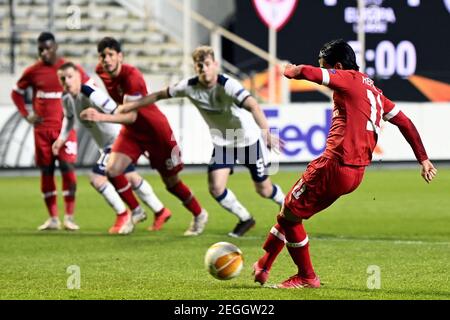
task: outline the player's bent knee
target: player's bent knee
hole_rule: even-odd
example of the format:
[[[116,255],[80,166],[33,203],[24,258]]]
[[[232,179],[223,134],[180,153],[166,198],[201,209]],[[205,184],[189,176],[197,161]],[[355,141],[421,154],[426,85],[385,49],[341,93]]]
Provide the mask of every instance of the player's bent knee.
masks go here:
[[[134,172],[130,172],[125,174],[126,179],[129,181],[133,188],[135,188],[139,186],[142,182],[143,179],[138,173]]]
[[[208,190],[209,188],[209,193],[214,197],[216,198],[223,194],[225,190],[225,186],[220,186],[212,184],[210,184]]]
[[[162,176],[162,179],[164,183],[165,184],[167,189],[173,188],[175,186],[181,181],[177,174],[173,175],[169,177],[166,177]]]
[[[257,192],[261,197],[268,198],[271,196],[273,191],[271,187],[261,186],[256,186],[256,190]]]
[[[120,168],[116,166],[107,166],[105,170],[107,176],[113,178],[114,178],[122,174],[123,170],[120,170]]]
[[[255,183],[255,189],[258,194],[262,197],[267,198],[271,197],[271,196],[273,192],[273,186],[269,179],[266,180],[260,183]]]
[[[290,222],[302,223],[302,218],[298,217],[299,216],[294,215],[290,209],[283,205],[283,206],[278,216],[277,215],[277,220],[280,224],[280,219],[282,219],[286,220]]]
[[[104,185],[107,180],[108,179],[104,176],[93,174],[91,174],[90,177],[90,184],[97,190],[98,190]]]

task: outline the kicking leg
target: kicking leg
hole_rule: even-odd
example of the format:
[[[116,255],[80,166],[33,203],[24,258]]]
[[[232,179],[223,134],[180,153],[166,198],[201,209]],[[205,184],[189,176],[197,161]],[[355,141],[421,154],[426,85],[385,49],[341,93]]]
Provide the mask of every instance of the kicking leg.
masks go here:
[[[286,207],[281,214],[277,217],[278,222],[285,232],[286,242],[287,247],[292,259],[298,268],[298,273],[280,284],[276,287],[283,288],[302,288],[307,287],[312,288],[316,288],[320,287],[320,280],[316,275],[313,268],[309,252],[309,240],[303,225],[302,223],[302,219],[296,216]]]

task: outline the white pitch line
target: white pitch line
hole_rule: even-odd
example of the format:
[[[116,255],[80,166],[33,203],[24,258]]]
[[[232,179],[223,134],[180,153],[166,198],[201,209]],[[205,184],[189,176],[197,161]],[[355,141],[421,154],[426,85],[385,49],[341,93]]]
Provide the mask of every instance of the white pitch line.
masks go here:
[[[356,238],[336,237],[309,237],[311,241],[325,241],[348,242],[353,242],[357,241],[364,242],[370,242],[387,243],[391,243],[401,245],[437,245],[450,246],[450,242],[444,241],[433,241],[411,240],[387,239]],[[204,234],[200,237],[209,238],[218,238],[227,239],[231,242],[233,239],[246,240],[264,240],[264,237],[256,236],[246,236],[235,238],[229,237],[225,235],[211,234]]]
[[[389,239],[385,239],[355,238],[331,238],[325,237],[315,238],[313,237],[309,239],[315,240],[330,241],[344,241],[348,242],[353,241],[372,242],[385,243],[390,243],[402,245],[442,245],[446,246],[450,245],[450,242],[438,241],[433,241],[411,240],[407,240]]]

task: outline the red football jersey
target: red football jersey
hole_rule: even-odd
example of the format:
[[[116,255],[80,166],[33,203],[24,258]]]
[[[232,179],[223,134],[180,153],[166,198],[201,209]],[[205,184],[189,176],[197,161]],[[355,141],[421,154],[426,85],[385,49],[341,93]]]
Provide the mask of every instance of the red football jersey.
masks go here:
[[[63,58],[59,58],[54,65],[48,65],[40,61],[27,68],[17,83],[14,91],[22,95],[27,87],[32,87],[33,91],[33,96],[32,100],[33,110],[35,114],[42,118],[42,122],[34,125],[34,130],[45,129],[54,129],[58,130],[62,127],[63,114],[62,99],[63,89],[59,82],[57,74],[58,68],[66,62]],[[82,68],[78,66],[80,72],[82,76],[83,83],[90,79]]]
[[[148,95],[147,87],[142,74],[137,68],[127,64],[122,65],[121,71],[117,77],[113,78],[105,71],[100,64],[96,67],[96,72],[103,81],[108,92],[115,102],[119,104],[123,103],[125,95],[129,99],[136,99]],[[160,139],[166,139],[172,135],[172,131],[166,117],[154,103],[139,109],[136,121],[134,123],[125,125],[122,130],[125,134],[133,136],[141,140],[148,141],[154,141]]]
[[[62,124],[63,112],[61,97],[62,97],[63,89],[59,82],[57,75],[57,69],[66,62],[61,58],[53,65],[48,65],[40,61],[31,66],[26,69],[21,77],[18,81],[15,90],[21,93],[30,86],[33,90],[33,99],[32,101],[34,113],[42,118],[42,122],[36,125],[35,124],[35,129],[60,129]]]
[[[381,90],[374,86],[374,82],[366,75],[354,70],[344,70],[326,69],[304,65],[301,72],[301,78],[325,85],[334,90],[333,99],[333,117],[331,127],[327,138],[326,149],[323,155],[328,158],[339,159],[343,164],[350,165],[365,166],[369,165],[372,158],[372,154],[377,142],[381,118],[389,120],[398,114],[400,110],[396,107],[394,103],[384,96]]]

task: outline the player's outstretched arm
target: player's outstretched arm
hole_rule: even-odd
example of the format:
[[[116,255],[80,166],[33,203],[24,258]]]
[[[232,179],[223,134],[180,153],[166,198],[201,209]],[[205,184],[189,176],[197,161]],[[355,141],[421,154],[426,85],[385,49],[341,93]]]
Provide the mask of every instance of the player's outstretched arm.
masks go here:
[[[431,182],[434,177],[436,176],[437,172],[437,170],[433,165],[429,159],[425,160],[420,164],[422,165],[422,169],[421,174],[423,178],[427,183]]]
[[[93,85],[85,84],[81,86],[81,90],[82,94],[89,98],[90,103],[95,106],[103,112],[109,114],[114,113],[117,107],[117,105],[105,92]]]
[[[315,88],[330,98],[332,98],[333,90],[337,90],[341,89],[345,86],[345,82],[342,81],[342,79],[334,79],[333,84],[330,84],[330,80],[331,76],[326,69],[320,68],[307,65],[302,65],[286,64],[284,72],[284,76],[289,79],[302,80],[307,80],[315,83],[321,85]]]
[[[160,100],[170,98],[170,97],[167,90],[160,90],[162,91],[155,92],[140,99],[135,101],[127,102],[123,104],[118,106],[116,113],[125,113],[133,111],[145,106],[152,104]]]
[[[404,137],[410,145],[417,159],[422,166],[421,175],[427,183],[431,182],[436,175],[437,171],[429,159],[426,152],[421,139],[420,135],[412,121],[401,111],[396,115],[388,121],[397,126]]]
[[[289,79],[302,79],[301,77],[302,65],[287,64],[285,67],[284,74],[284,76],[288,78]]]
[[[80,113],[80,118],[85,121],[102,122],[108,122],[124,124],[130,124],[136,121],[137,115],[135,111],[133,112],[109,114],[102,113],[94,108],[87,108]]]
[[[283,141],[282,141],[276,136],[270,133],[270,128],[268,124],[267,118],[265,117],[264,113],[255,98],[250,96],[243,101],[242,107],[251,112],[255,121],[261,129],[262,134],[265,142],[266,142],[268,148],[278,150],[283,145]]]

